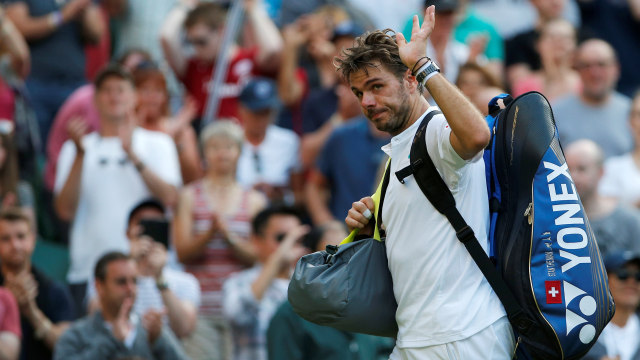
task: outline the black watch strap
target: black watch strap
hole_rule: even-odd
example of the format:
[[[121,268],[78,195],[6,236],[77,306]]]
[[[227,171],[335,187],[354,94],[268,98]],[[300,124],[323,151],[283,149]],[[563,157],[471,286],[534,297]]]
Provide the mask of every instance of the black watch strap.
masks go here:
[[[421,85],[428,75],[434,72],[440,72],[440,70],[438,66],[432,61],[431,62],[424,70],[423,70],[419,72],[416,76],[417,81],[418,81]]]

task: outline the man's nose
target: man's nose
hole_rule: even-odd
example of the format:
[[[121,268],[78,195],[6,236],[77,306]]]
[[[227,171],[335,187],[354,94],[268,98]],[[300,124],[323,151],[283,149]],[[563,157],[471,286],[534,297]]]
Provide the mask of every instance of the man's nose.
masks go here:
[[[370,92],[364,92],[361,99],[361,106],[364,108],[375,107],[376,103],[375,98]]]

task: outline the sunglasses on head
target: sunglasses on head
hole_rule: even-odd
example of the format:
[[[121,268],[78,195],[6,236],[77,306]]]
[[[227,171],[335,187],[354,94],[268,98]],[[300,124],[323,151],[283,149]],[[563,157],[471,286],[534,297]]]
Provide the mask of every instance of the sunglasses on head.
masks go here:
[[[633,276],[636,282],[640,282],[640,271],[636,271],[634,272],[628,269],[622,268],[615,271],[614,270],[614,274],[621,280],[624,281]]]

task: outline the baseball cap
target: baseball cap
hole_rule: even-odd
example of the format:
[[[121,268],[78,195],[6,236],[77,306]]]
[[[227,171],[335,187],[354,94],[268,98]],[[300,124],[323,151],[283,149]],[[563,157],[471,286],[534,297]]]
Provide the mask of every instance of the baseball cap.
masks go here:
[[[248,82],[241,92],[238,99],[239,99],[240,103],[252,111],[257,111],[267,109],[275,108],[280,104],[279,100],[276,85],[274,81],[270,79],[262,77],[255,77]]]
[[[335,26],[333,33],[332,41],[334,41],[338,38],[343,36],[356,38],[364,33],[364,29],[354,22],[352,21],[344,21]]]
[[[614,251],[607,255],[604,259],[604,264],[608,272],[615,271],[623,267],[628,263],[632,262],[637,263],[640,267],[640,254],[635,253],[631,251]]]
[[[454,11],[458,9],[460,4],[458,0],[425,0],[424,5],[425,3],[425,7],[428,7],[432,5],[436,5],[435,6],[436,13],[440,11],[440,12],[445,11]]]

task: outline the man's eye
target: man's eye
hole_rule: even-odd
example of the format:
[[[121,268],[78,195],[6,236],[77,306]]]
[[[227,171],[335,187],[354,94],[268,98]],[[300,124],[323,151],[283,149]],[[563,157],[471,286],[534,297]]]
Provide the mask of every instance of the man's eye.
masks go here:
[[[383,88],[381,87],[383,86],[379,84],[375,84],[374,86],[373,84],[373,89],[376,90]]]

